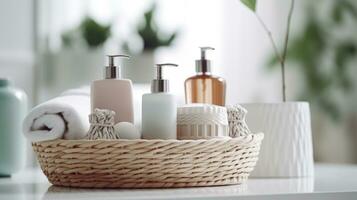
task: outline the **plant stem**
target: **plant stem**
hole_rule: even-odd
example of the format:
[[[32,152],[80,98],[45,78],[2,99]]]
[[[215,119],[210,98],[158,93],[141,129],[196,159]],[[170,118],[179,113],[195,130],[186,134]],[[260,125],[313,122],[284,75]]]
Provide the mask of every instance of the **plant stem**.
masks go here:
[[[267,34],[273,47],[274,51],[275,54],[280,64],[283,62],[281,61],[283,61],[279,51],[278,50],[276,43],[273,38],[272,33],[269,29],[265,23],[258,14],[258,13],[255,12],[255,14],[258,20],[264,29],[264,30]]]
[[[286,102],[286,90],[285,71],[285,64],[288,47],[288,43],[290,30],[290,26],[294,7],[295,1],[296,0],[292,0],[291,3],[290,9],[288,15],[286,32],[285,34],[284,47],[282,53],[283,54],[280,54],[271,32],[265,23],[257,13],[255,11],[255,15],[267,34],[273,47],[276,56],[281,66],[282,80],[282,96],[283,102]]]
[[[285,74],[285,64],[288,47],[289,36],[290,30],[291,21],[294,8],[295,0],[292,0],[288,16],[287,23],[285,39],[284,43],[284,47],[282,57],[281,68],[282,66],[282,86],[283,98],[283,102],[286,102],[286,91]]]

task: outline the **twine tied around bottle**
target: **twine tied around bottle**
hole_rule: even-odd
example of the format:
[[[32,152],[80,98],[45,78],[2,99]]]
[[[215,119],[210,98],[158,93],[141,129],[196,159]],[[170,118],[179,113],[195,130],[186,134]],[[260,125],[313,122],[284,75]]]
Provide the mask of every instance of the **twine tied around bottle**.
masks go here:
[[[245,119],[247,112],[247,110],[241,106],[239,105],[235,105],[233,106],[227,106],[228,121],[229,127],[229,136],[233,138],[241,136],[245,136],[251,133],[246,123]]]
[[[87,139],[91,140],[106,139],[119,139],[119,136],[115,133],[114,128],[114,124],[115,124],[114,120],[115,112],[110,110],[102,109],[95,109],[94,112],[89,115],[90,128],[87,135]]]

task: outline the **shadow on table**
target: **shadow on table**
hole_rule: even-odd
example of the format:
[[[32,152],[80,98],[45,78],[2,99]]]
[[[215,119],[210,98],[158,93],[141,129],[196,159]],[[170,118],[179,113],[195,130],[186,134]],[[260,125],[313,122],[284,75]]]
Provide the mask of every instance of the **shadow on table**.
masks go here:
[[[76,188],[68,187],[50,186],[47,191],[44,195],[42,199],[45,200],[49,200],[64,199],[68,200],[73,199],[80,199],[84,198],[89,199],[95,199],[107,197],[108,198],[113,198],[117,197],[124,198],[150,198],[154,199],[159,197],[164,198],[195,197],[210,196],[208,197],[231,195],[231,194],[244,193],[247,191],[247,184],[242,184],[240,185],[225,186],[203,187],[179,188],[151,189],[116,189]]]

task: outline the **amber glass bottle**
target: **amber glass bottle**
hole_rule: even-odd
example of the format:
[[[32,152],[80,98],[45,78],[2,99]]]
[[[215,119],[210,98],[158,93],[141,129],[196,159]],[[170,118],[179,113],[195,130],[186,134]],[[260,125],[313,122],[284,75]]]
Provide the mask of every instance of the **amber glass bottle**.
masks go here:
[[[196,61],[196,69],[197,75],[191,77],[185,80],[185,91],[186,103],[205,103],[217,105],[221,106],[225,106],[226,84],[224,79],[213,75],[211,73],[210,60],[205,59],[205,51],[214,49],[210,47],[201,47],[201,59]]]
[[[206,103],[213,104],[221,106],[225,106],[225,80],[222,78],[213,76],[205,73],[206,74],[199,74],[195,76],[188,78],[185,82],[186,103]]]

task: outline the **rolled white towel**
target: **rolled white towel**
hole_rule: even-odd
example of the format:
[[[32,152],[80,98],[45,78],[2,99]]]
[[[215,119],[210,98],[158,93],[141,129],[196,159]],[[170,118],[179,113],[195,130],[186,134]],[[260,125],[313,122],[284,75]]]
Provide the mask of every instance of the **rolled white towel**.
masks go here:
[[[90,103],[89,88],[70,90],[55,98],[41,104],[32,109],[25,119],[23,125],[23,131],[26,137],[32,142],[43,141],[63,138],[64,139],[81,139],[85,137],[89,128],[88,116],[90,113]]]

